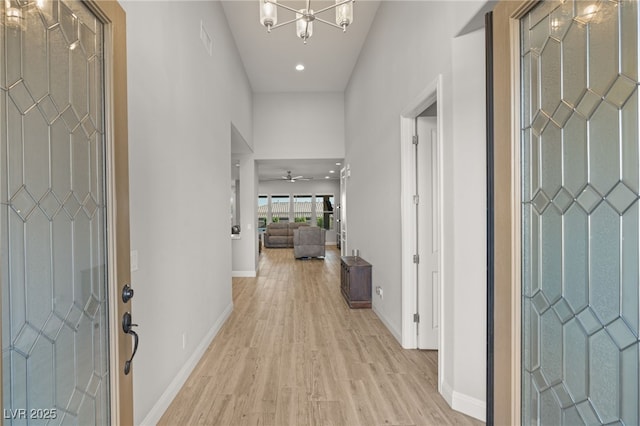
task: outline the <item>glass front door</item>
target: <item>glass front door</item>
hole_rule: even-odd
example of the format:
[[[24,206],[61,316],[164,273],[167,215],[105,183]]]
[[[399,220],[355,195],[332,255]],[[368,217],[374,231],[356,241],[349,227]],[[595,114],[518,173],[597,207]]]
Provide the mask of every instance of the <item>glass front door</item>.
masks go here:
[[[0,215],[2,303],[3,411],[5,424],[40,424],[50,419],[67,424],[109,424],[109,378],[107,313],[105,168],[103,25],[81,1],[3,0],[0,5],[0,55],[2,59],[0,79],[0,174],[1,202]]]
[[[634,1],[567,1],[563,2],[542,2],[521,19],[522,239],[523,248],[522,279],[522,410],[523,424],[548,425],[616,424],[639,425],[639,240],[638,57],[638,3]]]

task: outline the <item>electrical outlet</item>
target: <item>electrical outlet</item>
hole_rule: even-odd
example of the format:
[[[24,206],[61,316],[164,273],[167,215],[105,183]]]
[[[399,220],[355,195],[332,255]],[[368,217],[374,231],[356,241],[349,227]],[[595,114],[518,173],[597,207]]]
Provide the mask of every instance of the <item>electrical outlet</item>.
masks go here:
[[[382,287],[378,286],[376,288],[376,293],[382,300],[383,296],[383,291]]]

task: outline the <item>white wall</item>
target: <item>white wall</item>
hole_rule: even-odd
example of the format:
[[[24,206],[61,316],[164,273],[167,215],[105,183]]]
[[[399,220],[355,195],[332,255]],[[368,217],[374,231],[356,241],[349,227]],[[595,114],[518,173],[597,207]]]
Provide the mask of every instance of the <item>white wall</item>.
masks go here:
[[[443,386],[447,400],[457,409],[480,418],[484,416],[485,386],[485,288],[484,189],[485,172],[483,159],[484,145],[484,43],[481,35],[475,34],[454,40],[454,36],[484,3],[480,2],[399,2],[382,2],[345,94],[346,132],[345,163],[351,166],[351,175],[348,182],[348,252],[355,248],[373,265],[373,286],[384,287],[385,299],[373,298],[374,309],[396,336],[400,334],[402,320],[401,289],[400,160],[400,114],[441,73],[443,77],[442,109],[443,129],[443,209],[443,251],[445,280],[442,284],[445,303],[444,328],[452,332],[445,335],[443,348],[445,352]],[[379,209],[381,199],[388,208]]]
[[[344,119],[344,93],[255,93],[254,98],[254,107],[253,111],[255,136],[253,149],[256,159],[292,159],[343,158],[345,146]]]
[[[131,246],[139,255],[139,270],[131,274],[135,293],[132,306],[134,322],[139,323],[140,347],[134,363],[134,424],[155,423],[190,372],[195,363],[232,309],[231,278],[231,246],[229,223],[230,127],[232,121],[247,142],[252,145],[252,93],[219,2],[143,2],[123,1],[122,5],[127,13],[129,113]],[[201,19],[214,42],[213,56],[209,56],[199,38]]]
[[[289,194],[292,198],[295,195],[334,195],[334,205],[340,201],[340,181],[336,179],[327,180],[307,181],[299,181],[295,183],[276,181],[268,181],[259,183],[258,191],[259,195],[285,195]],[[327,230],[326,235],[326,242],[336,244],[336,228],[331,230]],[[334,216],[334,224],[338,217]]]

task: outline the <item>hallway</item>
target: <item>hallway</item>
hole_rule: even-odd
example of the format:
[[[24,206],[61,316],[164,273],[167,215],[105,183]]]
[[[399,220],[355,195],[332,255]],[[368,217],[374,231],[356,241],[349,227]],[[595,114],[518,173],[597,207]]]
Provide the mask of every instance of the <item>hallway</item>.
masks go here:
[[[339,291],[339,251],[328,246],[326,260],[294,260],[292,249],[265,249],[260,260],[260,272],[258,278],[233,278],[234,312],[216,337],[200,362],[161,420],[160,425],[188,425],[205,424],[228,425],[380,425],[384,424],[407,425],[483,424],[478,421],[451,410],[437,391],[437,357],[435,352],[403,350],[371,310],[349,310]]]

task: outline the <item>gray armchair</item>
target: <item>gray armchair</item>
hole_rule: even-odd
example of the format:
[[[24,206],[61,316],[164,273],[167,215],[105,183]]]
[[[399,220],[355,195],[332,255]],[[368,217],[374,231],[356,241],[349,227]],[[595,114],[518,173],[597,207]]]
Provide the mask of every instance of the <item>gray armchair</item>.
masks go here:
[[[319,227],[301,227],[294,231],[293,239],[294,251],[294,255],[296,259],[307,257],[325,257],[325,248],[326,230]]]

